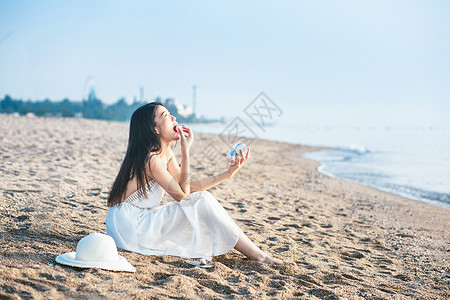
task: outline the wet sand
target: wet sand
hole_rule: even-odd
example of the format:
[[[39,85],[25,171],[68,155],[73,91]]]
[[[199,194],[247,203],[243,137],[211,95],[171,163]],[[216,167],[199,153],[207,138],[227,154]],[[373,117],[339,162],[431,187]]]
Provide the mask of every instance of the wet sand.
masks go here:
[[[317,148],[262,140],[251,143],[251,157],[243,168],[231,179],[209,190],[221,203],[236,222],[258,246],[280,258],[295,261],[298,266],[270,266],[251,261],[235,250],[213,259],[214,268],[203,269],[186,264],[187,259],[169,256],[155,257],[118,250],[137,269],[136,273],[114,272],[97,269],[79,269],[57,264],[54,259],[58,254],[75,251],[78,240],[93,232],[105,232],[106,196],[123,158],[128,136],[128,124],[95,120],[16,117],[0,114],[0,292],[0,298],[44,298],[63,299],[67,298],[150,299],[188,298],[245,299],[249,298],[350,299],[445,299],[450,293],[450,211],[430,206],[352,183],[330,178],[317,172],[318,163],[302,158],[300,154]],[[225,161],[206,164],[202,151],[212,142],[224,158],[229,149],[217,136],[197,133],[191,152],[192,173],[195,179],[213,175],[226,170]],[[168,195],[163,202],[172,201]]]

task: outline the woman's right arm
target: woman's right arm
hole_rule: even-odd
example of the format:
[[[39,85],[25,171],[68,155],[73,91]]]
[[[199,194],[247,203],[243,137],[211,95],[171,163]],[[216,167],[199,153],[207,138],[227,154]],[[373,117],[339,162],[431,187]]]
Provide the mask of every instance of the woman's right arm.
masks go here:
[[[189,199],[190,192],[190,164],[189,153],[190,147],[194,139],[194,136],[190,128],[186,128],[189,135],[186,137],[179,131],[181,138],[181,164],[179,177],[179,181],[171,175],[158,155],[153,155],[150,160],[150,168],[152,177],[157,181],[159,185],[171,195],[175,200],[180,201],[184,199]]]
[[[189,198],[190,190],[190,165],[189,150],[183,151],[182,149],[181,154],[181,158],[180,175],[179,184],[184,192],[185,192],[185,197],[181,198],[180,200],[176,199],[177,201],[181,201],[181,199],[187,199]]]
[[[179,183],[181,187],[185,193],[185,197],[184,197],[176,201],[180,201],[183,199],[189,199],[190,191],[190,164],[189,151],[194,139],[194,136],[192,130],[184,125],[182,125],[185,130],[187,130],[188,135],[186,138],[183,133],[183,129],[177,129],[180,135],[181,145],[181,159],[180,174]]]
[[[184,154],[186,155],[182,155],[183,159],[181,167],[180,178],[184,179],[178,183],[176,179],[168,172],[164,163],[161,158],[157,155],[153,155],[150,159],[150,171],[151,176],[168,194],[172,196],[175,200],[180,201],[184,199],[188,199],[190,192],[190,184],[189,177],[185,175],[186,169],[189,170],[189,153]]]

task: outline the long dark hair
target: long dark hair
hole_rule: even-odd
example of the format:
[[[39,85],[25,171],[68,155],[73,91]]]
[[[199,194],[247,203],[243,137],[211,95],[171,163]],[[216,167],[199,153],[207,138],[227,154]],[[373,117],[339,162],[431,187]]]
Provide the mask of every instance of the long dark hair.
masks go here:
[[[107,202],[109,207],[122,203],[125,195],[128,182],[136,175],[138,190],[140,191],[147,183],[149,179],[146,173],[145,167],[148,163],[152,154],[159,154],[161,150],[161,140],[155,129],[155,119],[157,106],[165,106],[159,102],[152,102],[139,107],[133,114],[130,123],[129,139],[126,153],[118,174],[111,188]],[[146,189],[142,189],[143,193],[147,196]]]

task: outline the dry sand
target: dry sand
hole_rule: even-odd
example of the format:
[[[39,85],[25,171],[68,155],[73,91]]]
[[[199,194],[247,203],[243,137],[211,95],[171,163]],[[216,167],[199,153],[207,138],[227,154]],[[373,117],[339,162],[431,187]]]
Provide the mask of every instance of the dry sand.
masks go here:
[[[244,167],[230,180],[210,189],[232,217],[256,244],[278,257],[297,262],[297,267],[265,265],[250,261],[234,250],[213,259],[215,266],[208,270],[185,264],[186,259],[171,256],[157,257],[119,251],[137,269],[137,273],[113,272],[96,269],[77,269],[54,263],[58,254],[74,251],[78,240],[92,232],[105,232],[106,197],[124,154],[128,133],[128,124],[93,120],[19,117],[0,114],[0,298],[110,298],[114,299],[155,298],[223,298],[242,299],[246,298],[365,299],[391,298],[396,299],[436,299],[449,297],[450,291],[450,211],[430,206],[348,182],[329,178],[317,172],[317,163],[301,157],[301,153],[316,149],[299,145],[258,140],[253,143],[251,157]],[[213,142],[224,157],[229,148],[217,141],[216,135],[197,134],[191,153],[194,177],[201,178],[225,170],[225,164],[206,164],[200,150]],[[167,195],[163,201],[171,201]]]

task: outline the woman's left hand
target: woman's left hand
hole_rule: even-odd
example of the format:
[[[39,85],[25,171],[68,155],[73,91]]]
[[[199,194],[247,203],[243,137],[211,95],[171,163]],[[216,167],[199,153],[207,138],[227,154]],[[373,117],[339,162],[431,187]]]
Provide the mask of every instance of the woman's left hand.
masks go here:
[[[237,154],[235,159],[234,162],[231,163],[229,168],[227,171],[231,178],[239,169],[240,169],[247,160],[249,157],[250,152],[250,148],[249,147],[245,157],[242,150],[240,150],[240,154]]]

